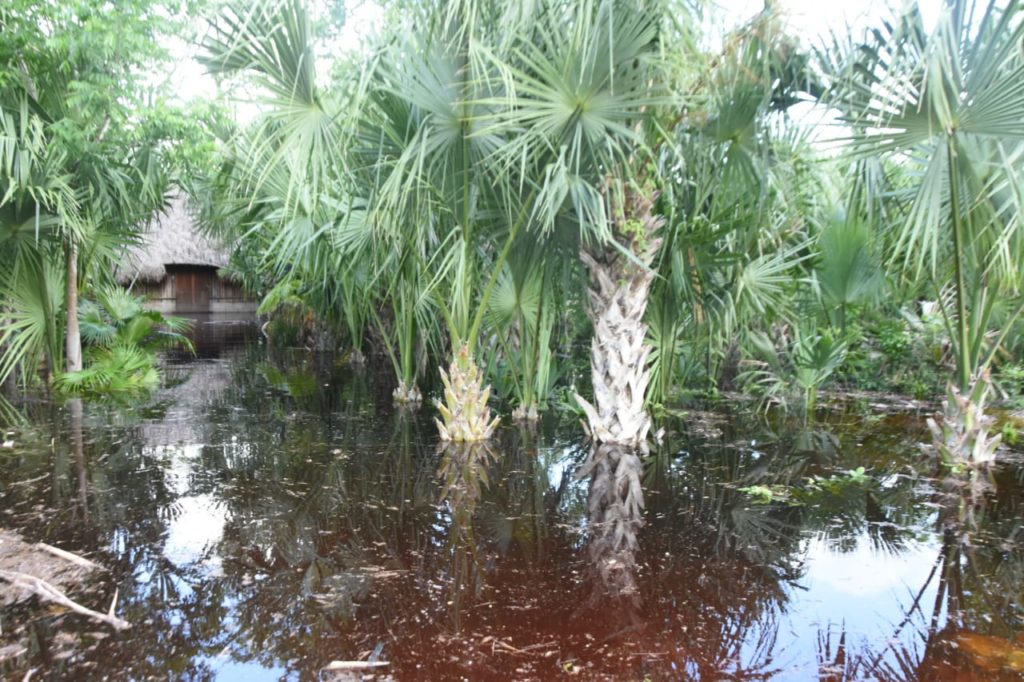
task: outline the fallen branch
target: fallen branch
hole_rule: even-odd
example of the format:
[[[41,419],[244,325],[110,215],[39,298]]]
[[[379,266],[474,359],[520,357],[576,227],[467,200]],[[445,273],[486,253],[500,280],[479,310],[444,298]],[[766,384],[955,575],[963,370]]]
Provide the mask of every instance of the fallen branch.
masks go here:
[[[42,475],[28,479],[21,480],[14,482],[8,483],[9,487],[12,487],[26,485],[30,485],[33,483],[41,481],[51,477],[51,473],[47,472]]]
[[[99,570],[103,570],[102,566],[80,556],[62,549],[40,542],[35,544],[38,548],[65,560],[85,568]]]
[[[524,655],[533,650],[557,646],[557,642],[553,640],[549,642],[538,643],[519,648],[512,645],[502,640],[490,636],[481,640],[481,644],[491,643],[492,647],[492,654],[497,647],[509,653]]]
[[[10,583],[15,587],[27,590],[47,600],[58,604],[78,613],[107,624],[119,630],[124,630],[131,627],[130,623],[114,616],[94,611],[73,601],[57,588],[46,581],[32,575],[14,571],[0,570],[0,578]]]
[[[373,669],[388,666],[390,662],[374,661],[332,661],[321,670],[326,671],[353,671]]]

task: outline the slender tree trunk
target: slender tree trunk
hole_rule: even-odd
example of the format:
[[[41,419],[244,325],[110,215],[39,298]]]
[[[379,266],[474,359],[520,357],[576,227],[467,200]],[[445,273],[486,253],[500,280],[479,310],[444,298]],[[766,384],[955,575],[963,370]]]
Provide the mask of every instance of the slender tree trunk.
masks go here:
[[[613,235],[623,249],[632,254],[632,258],[609,246],[599,252],[583,250],[581,258],[588,268],[594,286],[590,289],[588,314],[594,326],[591,353],[591,368],[594,398],[593,405],[577,394],[576,398],[586,414],[586,427],[593,441],[644,449],[651,422],[644,405],[647,387],[650,381],[648,358],[652,349],[645,342],[647,326],[643,321],[654,273],[650,268],[662,240],[656,236],[664,221],[653,213],[655,192],[626,188],[621,208],[612,210]]]
[[[67,248],[67,273],[66,296],[67,319],[66,354],[66,364],[68,372],[82,371],[82,360],[81,339],[78,318],[78,279],[77,246],[72,239]]]
[[[4,380],[0,390],[8,395],[13,396],[17,392],[18,372],[18,366],[15,365]],[[0,358],[10,351],[9,344],[0,344]],[[0,318],[0,329],[6,329],[10,321],[4,316]],[[0,310],[0,315],[6,315],[9,311],[5,308]]]
[[[14,367],[5,379],[2,388],[0,388],[7,396],[14,396],[17,391],[17,381],[18,383],[17,367]],[[4,353],[4,349],[0,349],[0,354]]]

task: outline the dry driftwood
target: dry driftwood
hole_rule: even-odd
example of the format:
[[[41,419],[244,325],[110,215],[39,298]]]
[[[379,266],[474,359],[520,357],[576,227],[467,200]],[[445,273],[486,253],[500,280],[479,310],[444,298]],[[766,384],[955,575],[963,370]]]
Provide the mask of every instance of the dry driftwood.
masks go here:
[[[35,544],[38,548],[84,568],[98,570],[103,570],[102,566],[80,556],[45,543],[40,542]]]
[[[28,590],[47,600],[58,604],[78,613],[107,624],[119,630],[124,630],[131,627],[130,623],[111,614],[105,614],[92,610],[73,601],[57,588],[44,580],[31,575],[15,571],[0,570],[0,578],[19,588]]]

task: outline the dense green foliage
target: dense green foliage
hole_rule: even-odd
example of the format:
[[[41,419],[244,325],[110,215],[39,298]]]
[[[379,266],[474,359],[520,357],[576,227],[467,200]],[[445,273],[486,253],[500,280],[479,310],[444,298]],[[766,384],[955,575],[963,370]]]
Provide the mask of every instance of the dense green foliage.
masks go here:
[[[76,318],[88,312],[67,309],[80,290],[87,295],[92,287],[113,286],[116,265],[154,212],[162,208],[170,185],[197,171],[210,151],[209,137],[191,115],[161,99],[147,73],[161,70],[170,58],[160,43],[165,37],[182,33],[191,4],[183,2],[33,2],[13,1],[0,8],[0,201],[0,381],[16,376],[26,388],[37,382],[41,366],[44,380],[55,377],[64,367],[64,336],[74,355],[80,354]]]
[[[51,374],[61,367],[68,256],[75,255],[84,289],[109,283],[109,267],[174,182],[191,191],[209,229],[238,244],[231,269],[261,300],[280,341],[385,357],[406,396],[437,386],[437,369],[464,345],[498,395],[528,415],[588,386],[580,357],[596,331],[581,249],[599,263],[654,252],[644,317],[651,375],[645,398],[655,408],[690,396],[743,392],[810,411],[829,384],[939,398],[950,375],[963,392],[993,364],[1009,395],[1019,393],[1020,225],[1024,84],[1020,4],[951,2],[931,28],[913,6],[863,35],[838,36],[815,52],[770,8],[719,38],[699,34],[700,18],[691,5],[663,0],[388,2],[382,27],[357,50],[337,50],[339,14],[316,16],[299,0],[228,3],[209,10],[202,61],[232,92],[243,92],[255,117],[236,127],[218,112],[234,100],[193,106],[195,118],[154,98],[142,72],[163,64],[160,36],[189,37],[184,17],[199,5],[138,0],[112,9],[100,3],[9,3],[0,13],[7,41],[0,48],[2,313],[0,379],[21,365],[25,384],[42,361]],[[622,210],[640,196],[655,198],[656,235]],[[826,144],[805,113],[811,104],[839,119]]]

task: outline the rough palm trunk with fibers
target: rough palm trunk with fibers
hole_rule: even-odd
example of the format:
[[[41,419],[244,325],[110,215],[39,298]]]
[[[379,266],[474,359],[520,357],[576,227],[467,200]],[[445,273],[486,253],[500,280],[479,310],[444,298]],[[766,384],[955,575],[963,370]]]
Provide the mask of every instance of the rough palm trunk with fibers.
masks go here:
[[[496,417],[492,420],[488,403],[490,395],[490,386],[484,386],[483,373],[474,361],[468,348],[464,345],[456,353],[448,372],[442,369],[441,374],[444,387],[444,401],[436,401],[436,405],[443,419],[436,421],[442,441],[467,442],[475,442],[489,440],[500,419]]]
[[[613,235],[623,249],[632,254],[633,259],[611,247],[605,247],[601,252],[583,250],[580,257],[589,269],[593,285],[589,292],[588,314],[594,326],[591,353],[591,364],[594,404],[576,396],[587,417],[586,428],[592,440],[644,449],[651,422],[644,406],[646,390],[651,378],[647,362],[652,348],[645,343],[647,325],[643,322],[654,272],[649,268],[662,241],[656,235],[665,220],[653,214],[653,205],[657,195],[654,191],[627,187],[621,207],[612,211]]]

